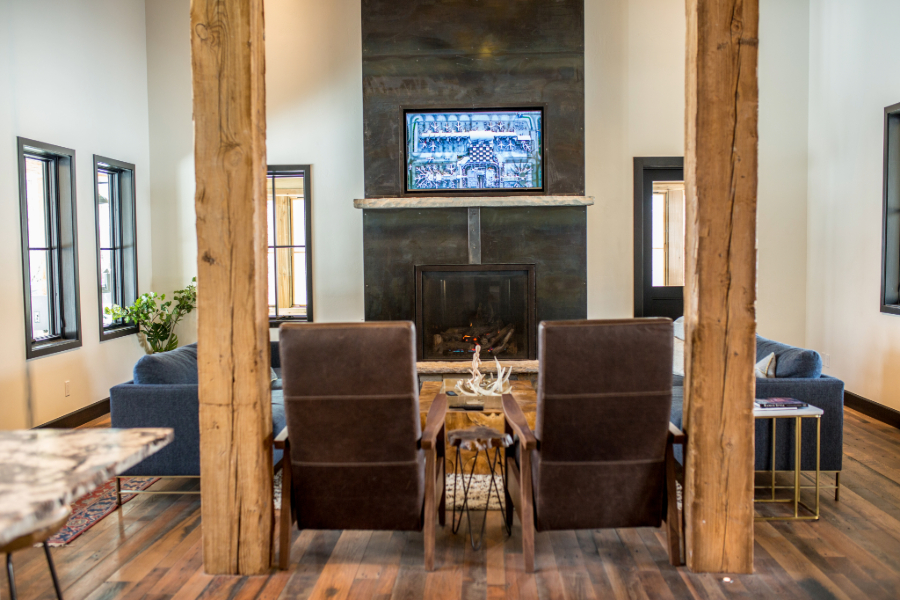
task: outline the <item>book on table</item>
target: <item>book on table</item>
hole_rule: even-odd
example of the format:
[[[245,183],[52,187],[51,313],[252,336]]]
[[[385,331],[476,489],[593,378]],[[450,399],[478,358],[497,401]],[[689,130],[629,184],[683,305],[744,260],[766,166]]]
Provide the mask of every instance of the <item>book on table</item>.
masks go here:
[[[777,397],[773,398],[755,399],[755,408],[763,410],[774,410],[797,409],[807,407],[808,404],[797,399]]]

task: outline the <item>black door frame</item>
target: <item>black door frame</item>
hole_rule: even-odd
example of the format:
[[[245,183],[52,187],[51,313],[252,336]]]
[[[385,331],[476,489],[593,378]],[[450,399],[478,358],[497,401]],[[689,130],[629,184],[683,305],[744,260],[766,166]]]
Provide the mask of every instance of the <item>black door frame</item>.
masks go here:
[[[644,298],[645,280],[653,276],[649,268],[650,262],[650,256],[645,256],[644,247],[645,243],[644,234],[647,225],[652,217],[649,210],[645,210],[645,174],[649,171],[658,171],[678,169],[684,170],[684,157],[634,157],[633,161],[634,189],[634,257],[633,271],[634,291],[634,317],[649,316],[644,314]]]

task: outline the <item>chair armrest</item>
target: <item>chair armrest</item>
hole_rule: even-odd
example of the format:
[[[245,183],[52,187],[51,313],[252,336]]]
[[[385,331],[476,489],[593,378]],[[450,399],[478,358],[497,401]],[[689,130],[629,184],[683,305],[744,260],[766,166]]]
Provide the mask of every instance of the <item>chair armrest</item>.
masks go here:
[[[512,394],[502,394],[501,403],[505,419],[519,439],[522,449],[528,451],[537,449],[537,440],[530,428],[524,414]]]
[[[447,396],[443,393],[438,393],[431,405],[429,412],[426,418],[425,428],[422,434],[421,441],[421,448],[427,450],[435,448],[438,435],[445,425],[445,418],[448,407],[448,403]]]
[[[686,442],[686,434],[682,430],[672,423],[670,421],[669,426],[669,436],[671,437],[672,443],[676,444],[680,444],[684,445]]]
[[[274,447],[277,449],[284,449],[288,438],[288,431],[287,427],[284,427],[274,440]]]

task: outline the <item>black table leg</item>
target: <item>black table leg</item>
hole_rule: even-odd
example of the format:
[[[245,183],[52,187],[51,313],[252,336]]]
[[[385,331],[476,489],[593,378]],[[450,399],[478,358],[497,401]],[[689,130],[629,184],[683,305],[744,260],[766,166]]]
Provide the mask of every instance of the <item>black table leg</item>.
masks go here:
[[[49,547],[46,541],[44,541],[43,546],[48,564],[57,598],[59,600],[63,600],[61,589]]]
[[[11,553],[7,554],[7,565],[8,580],[10,592],[10,596],[11,600],[17,600],[17,596],[14,578],[14,572]]]

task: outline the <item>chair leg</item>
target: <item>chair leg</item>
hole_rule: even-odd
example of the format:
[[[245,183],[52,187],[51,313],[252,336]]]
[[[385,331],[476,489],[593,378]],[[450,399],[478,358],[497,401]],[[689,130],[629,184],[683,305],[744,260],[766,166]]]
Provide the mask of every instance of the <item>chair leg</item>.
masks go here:
[[[836,485],[835,490],[835,502],[839,502],[840,486],[840,471],[839,471],[835,473],[835,481]]]
[[[282,570],[287,570],[289,565],[290,555],[290,545],[292,518],[291,514],[292,510],[291,502],[292,486],[291,478],[292,472],[290,461],[286,460],[282,470],[283,475],[282,484],[282,490],[280,514],[279,549],[279,568]],[[289,450],[285,448],[285,457]]]
[[[441,427],[436,440],[436,450],[437,470],[440,481],[440,494],[438,510],[438,523],[443,528],[446,523],[446,460],[445,427]]]
[[[423,535],[424,533],[424,557],[425,567],[427,571],[433,571],[435,558],[435,516],[436,458],[436,453],[433,449],[426,452],[425,483],[425,498]]]
[[[45,539],[43,546],[51,575],[52,581],[56,594],[58,600],[63,600],[63,597],[52,557],[51,552],[46,540]]]
[[[443,487],[441,490],[438,511],[438,522],[441,527],[446,526],[446,469],[443,457],[439,457],[441,464],[439,475],[439,480],[443,482]]]
[[[521,490],[521,512],[524,566],[527,573],[535,573],[535,531],[533,507],[532,477],[529,453],[523,450],[521,456],[520,486]]]
[[[10,593],[11,600],[17,600],[17,596],[14,577],[14,572],[11,553],[7,553],[7,567],[8,581]]]
[[[115,478],[116,502],[116,507],[122,507],[121,492],[121,478],[117,476]]]
[[[677,506],[677,495],[676,474],[677,470],[673,444],[670,439],[667,445],[666,452],[666,498],[667,502],[665,519],[667,532],[667,547],[670,563],[675,566],[679,566],[683,563],[681,559],[683,540],[682,515]]]

